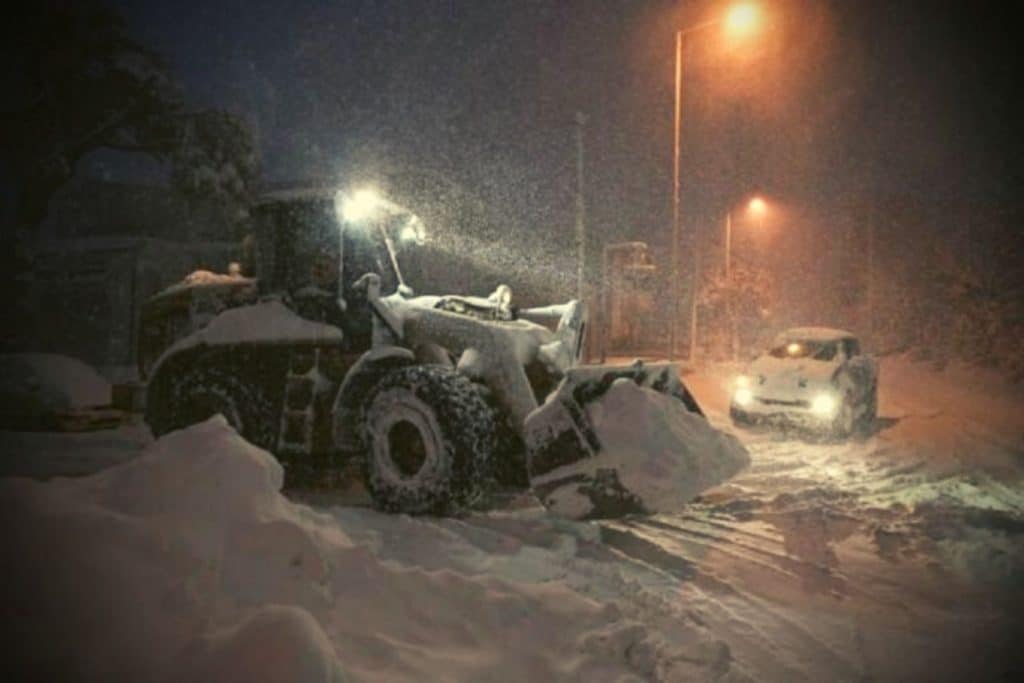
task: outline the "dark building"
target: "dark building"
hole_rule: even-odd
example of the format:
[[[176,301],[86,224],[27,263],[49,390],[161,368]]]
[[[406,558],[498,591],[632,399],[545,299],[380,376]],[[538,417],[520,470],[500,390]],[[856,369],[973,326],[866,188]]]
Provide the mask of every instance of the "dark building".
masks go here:
[[[91,364],[116,380],[133,377],[137,348],[137,326],[140,307],[152,295],[198,269],[226,272],[229,263],[238,258],[238,247],[231,221],[211,202],[191,202],[165,187],[119,183],[82,179],[71,182],[54,197],[34,250],[29,299],[25,302],[28,318],[20,327],[13,345],[20,349],[68,354]]]

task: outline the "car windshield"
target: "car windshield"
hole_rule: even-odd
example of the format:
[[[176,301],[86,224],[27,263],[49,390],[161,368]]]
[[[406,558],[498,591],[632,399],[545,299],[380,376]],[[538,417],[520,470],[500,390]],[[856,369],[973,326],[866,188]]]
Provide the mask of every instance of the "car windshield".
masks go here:
[[[834,341],[827,342],[803,340],[790,340],[771,349],[769,355],[776,358],[791,359],[808,359],[827,362],[833,360],[837,352],[838,343]]]

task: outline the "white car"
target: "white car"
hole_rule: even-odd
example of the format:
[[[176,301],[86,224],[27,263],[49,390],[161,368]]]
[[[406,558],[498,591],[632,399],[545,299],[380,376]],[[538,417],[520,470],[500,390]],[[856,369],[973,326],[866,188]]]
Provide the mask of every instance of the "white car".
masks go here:
[[[734,423],[740,425],[767,424],[808,429],[842,438],[849,436],[856,428],[868,429],[874,422],[877,411],[878,365],[872,357],[861,353],[859,342],[853,334],[842,330],[816,327],[793,328],[778,335],[769,350],[755,359],[744,374],[737,378],[730,405],[730,415]]]

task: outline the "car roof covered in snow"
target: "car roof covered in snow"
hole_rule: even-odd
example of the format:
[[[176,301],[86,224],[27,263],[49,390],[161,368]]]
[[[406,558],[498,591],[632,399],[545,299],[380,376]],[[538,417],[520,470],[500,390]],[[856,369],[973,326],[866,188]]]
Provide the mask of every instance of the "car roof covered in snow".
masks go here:
[[[855,338],[854,333],[839,329],[823,327],[798,327],[788,329],[780,333],[776,338],[776,343],[780,343],[791,340],[810,341],[833,341],[845,338]]]

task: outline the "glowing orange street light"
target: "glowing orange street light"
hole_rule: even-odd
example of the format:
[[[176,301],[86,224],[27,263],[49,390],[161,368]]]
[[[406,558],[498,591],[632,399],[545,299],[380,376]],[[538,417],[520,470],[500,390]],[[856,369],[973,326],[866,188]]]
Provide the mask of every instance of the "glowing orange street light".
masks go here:
[[[732,233],[732,210],[726,212],[725,231],[725,273],[726,281],[731,283],[731,255]],[[747,204],[747,212],[758,219],[759,230],[763,224],[762,220],[768,208],[765,200],[759,196],[754,196]],[[731,297],[728,301],[729,312],[728,316],[730,323],[730,334],[732,353],[732,360],[736,360],[738,356],[738,339],[735,319],[732,313]]]
[[[758,229],[763,226],[763,218],[767,212],[768,208],[767,202],[761,196],[755,196],[747,202],[747,212],[758,220]],[[731,270],[731,254],[732,212],[731,210],[726,213],[725,248],[725,268],[726,278],[729,278]]]
[[[751,214],[760,218],[764,215],[767,210],[767,205],[764,199],[758,196],[751,199],[748,204],[748,210]]]
[[[728,35],[747,38],[760,24],[760,13],[753,3],[743,2],[733,6],[721,18],[705,22],[676,31],[674,134],[673,203],[673,230],[671,248],[671,299],[673,307],[678,306],[680,295],[679,248],[681,225],[680,159],[681,140],[682,84],[684,41],[689,35],[722,23]],[[676,307],[670,316],[669,360],[675,360],[678,316]],[[696,297],[691,294],[690,315],[690,359],[694,357],[696,330]]]
[[[760,24],[759,9],[755,4],[749,2],[745,2],[732,6],[726,15],[725,22],[725,28],[729,35],[737,37],[742,37],[748,35],[756,30]]]

